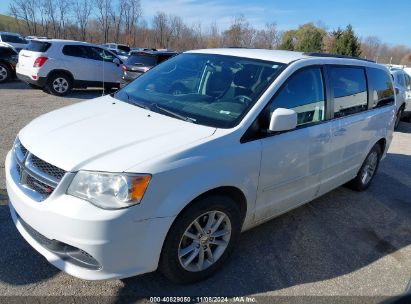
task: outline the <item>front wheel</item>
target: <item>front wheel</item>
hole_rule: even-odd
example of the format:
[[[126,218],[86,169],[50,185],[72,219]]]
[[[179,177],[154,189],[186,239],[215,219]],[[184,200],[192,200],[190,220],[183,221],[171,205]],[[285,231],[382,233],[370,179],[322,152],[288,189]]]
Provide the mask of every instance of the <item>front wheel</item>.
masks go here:
[[[239,237],[241,226],[241,214],[236,203],[231,198],[218,195],[211,195],[195,202],[179,216],[171,227],[163,247],[160,263],[160,271],[170,280],[177,283],[191,283],[204,279],[212,274],[224,265]]]
[[[356,177],[347,184],[349,188],[358,191],[363,191],[367,189],[370,185],[378,169],[380,160],[382,154],[381,149],[379,144],[377,143],[371,150],[364,161]]]

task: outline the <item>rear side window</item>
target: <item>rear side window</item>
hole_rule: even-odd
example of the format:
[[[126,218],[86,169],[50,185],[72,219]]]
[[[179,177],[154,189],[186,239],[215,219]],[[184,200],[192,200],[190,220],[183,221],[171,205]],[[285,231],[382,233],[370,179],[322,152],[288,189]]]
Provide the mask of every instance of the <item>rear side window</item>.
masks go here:
[[[132,55],[127,59],[126,64],[127,65],[131,66],[132,65],[136,65],[153,66],[155,65],[157,60],[156,56],[148,55]]]
[[[25,49],[30,51],[37,52],[45,52],[50,48],[51,44],[52,43],[37,41],[32,40]]]
[[[329,68],[329,73],[334,100],[334,117],[341,117],[367,110],[368,106],[368,97],[365,70],[359,67],[353,67],[333,66]]]
[[[14,43],[27,44],[27,40],[24,39],[24,38],[14,35],[3,34],[2,33],[1,38],[3,42]]]
[[[373,68],[368,68],[368,75],[369,85],[371,90],[372,104],[372,108],[382,107],[381,106],[393,104],[395,100],[394,95],[394,90],[390,74],[381,69]]]
[[[270,114],[276,109],[281,108],[291,109],[297,112],[298,125],[314,123],[322,121],[325,117],[324,105],[325,101],[324,94],[324,87],[321,70],[320,68],[309,68],[297,72],[290,77],[285,84],[276,95],[270,105]]]
[[[89,58],[89,55],[87,50],[84,46],[76,45],[67,45],[65,46],[64,46],[62,51],[64,55],[75,57],[85,58]]]

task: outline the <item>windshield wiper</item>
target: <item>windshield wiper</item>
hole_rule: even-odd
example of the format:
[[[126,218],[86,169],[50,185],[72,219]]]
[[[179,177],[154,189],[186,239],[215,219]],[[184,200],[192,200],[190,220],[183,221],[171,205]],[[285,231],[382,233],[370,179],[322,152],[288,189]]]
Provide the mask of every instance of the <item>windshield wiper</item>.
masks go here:
[[[155,103],[152,104],[152,105],[154,108],[159,110],[165,113],[167,113],[175,117],[176,118],[189,122],[194,123],[196,122],[196,119],[186,116],[179,114],[173,111],[162,107]]]
[[[143,103],[141,103],[131,98],[129,94],[127,92],[123,92],[125,93],[127,97],[127,101],[132,103],[132,104],[144,109],[149,110],[151,110],[151,108]]]

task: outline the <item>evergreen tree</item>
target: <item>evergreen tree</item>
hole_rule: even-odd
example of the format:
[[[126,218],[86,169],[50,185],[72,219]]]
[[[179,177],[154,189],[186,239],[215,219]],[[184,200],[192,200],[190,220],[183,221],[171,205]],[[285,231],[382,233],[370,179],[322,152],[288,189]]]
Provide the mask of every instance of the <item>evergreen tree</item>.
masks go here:
[[[345,30],[339,28],[331,33],[332,37],[334,38],[334,42],[331,48],[331,52],[335,54],[351,56],[355,57],[359,57],[361,54],[361,44],[357,36],[355,35],[351,25],[348,25]]]

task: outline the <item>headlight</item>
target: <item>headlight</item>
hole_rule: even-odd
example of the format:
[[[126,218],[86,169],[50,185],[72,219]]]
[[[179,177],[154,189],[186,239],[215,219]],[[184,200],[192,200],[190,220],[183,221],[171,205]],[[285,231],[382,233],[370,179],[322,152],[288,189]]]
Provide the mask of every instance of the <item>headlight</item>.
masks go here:
[[[140,203],[143,197],[151,178],[151,176],[147,174],[128,174],[79,171],[75,176],[70,185],[67,191],[68,194],[84,199],[99,207],[106,209],[116,209],[125,208]]]

